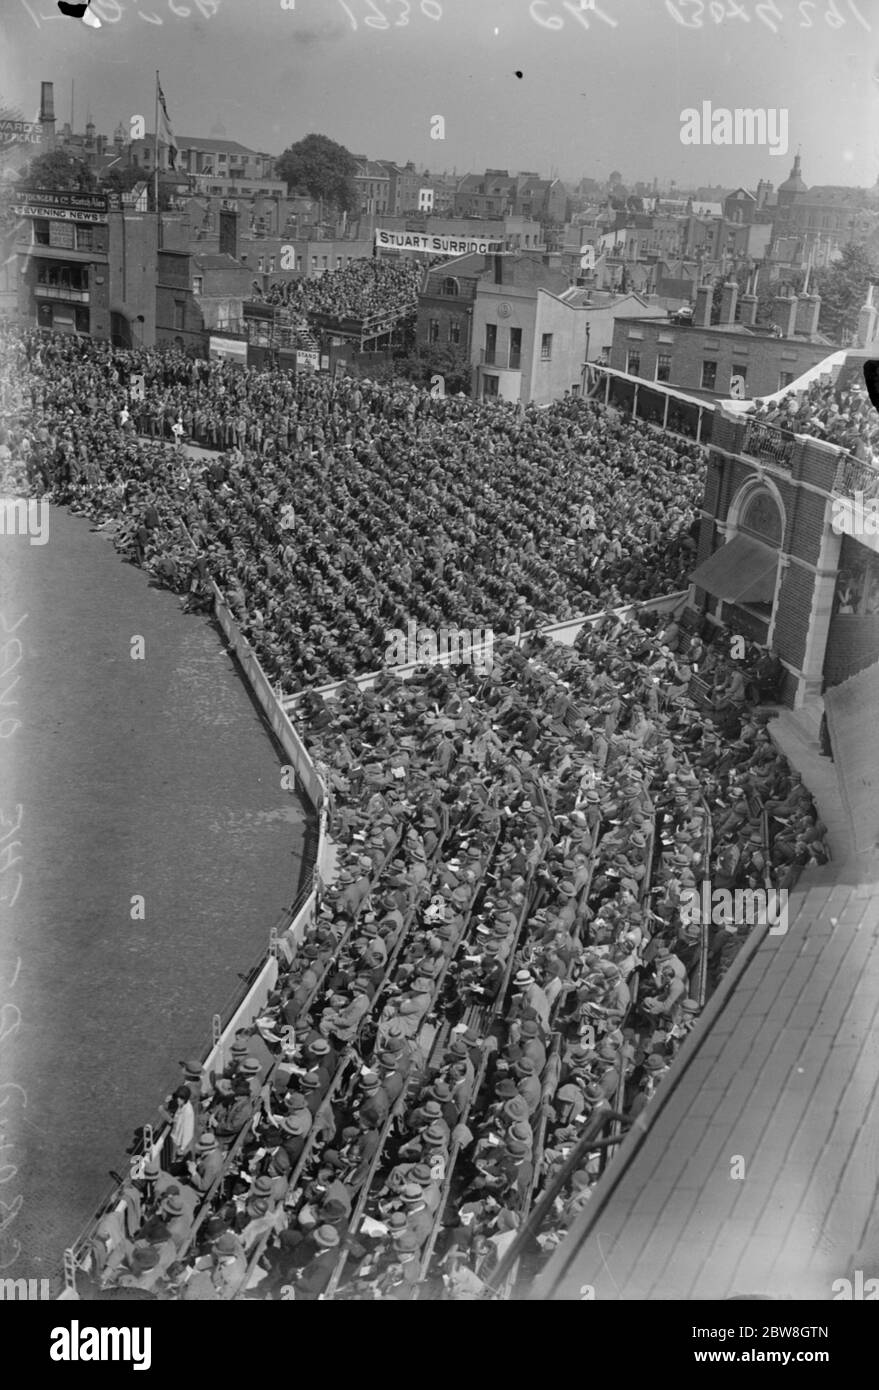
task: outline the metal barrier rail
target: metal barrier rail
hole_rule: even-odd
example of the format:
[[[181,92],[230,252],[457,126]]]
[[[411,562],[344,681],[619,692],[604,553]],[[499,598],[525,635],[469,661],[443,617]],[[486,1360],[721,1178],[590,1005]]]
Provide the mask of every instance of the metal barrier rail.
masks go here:
[[[427,1279],[437,1240],[442,1229],[445,1212],[448,1204],[457,1161],[464,1146],[459,1136],[453,1140],[446,1172],[442,1187],[432,1230],[420,1260],[418,1281],[414,1296],[415,1301],[419,1299],[422,1284]],[[467,1125],[473,1107],[484,1084],[488,1064],[494,1050],[487,1046],[487,1038],[483,1044],[479,1067],[472,1082],[466,1103],[459,1120],[459,1125]]]
[[[288,1183],[288,1195],[294,1192],[312,1156],[317,1137],[322,1127],[319,1121],[330,1113],[331,1104],[342,1084],[346,1070],[359,1055],[357,1048],[350,1044],[344,1051],[324,1099],[315,1115],[307,1141]],[[423,895],[423,891],[417,894],[396,935],[394,947],[389,955],[384,974],[374,997],[374,1003],[378,1002],[386,984]],[[273,1232],[268,1229],[259,1240],[249,1259],[246,1276],[239,1288],[246,1289]],[[326,974],[343,949],[355,927],[354,922],[337,945],[327,965]],[[431,862],[435,863],[443,850],[447,833],[447,815],[444,815],[444,830],[440,836]],[[391,862],[395,850],[402,839],[402,831],[393,849],[389,850],[383,869]],[[304,1005],[300,1013],[307,1012],[319,992],[319,986],[312,993],[309,1005]],[[361,1023],[361,1029],[369,1015]]]
[[[545,1147],[545,1139],[551,1105],[550,1099],[542,1094],[540,1105],[539,1117],[532,1147],[532,1174],[526,1191],[523,1195],[519,1207],[520,1225],[526,1225],[536,1191],[543,1162]],[[511,1262],[502,1283],[498,1271],[494,1272],[493,1282],[495,1289],[499,1287],[499,1297],[505,1301],[510,1299],[518,1277],[519,1258]],[[560,1037],[556,1034],[553,1040],[553,1049],[556,1054],[560,1049]]]
[[[311,1128],[302,1151],[290,1174],[286,1196],[276,1204],[276,1211],[291,1205],[289,1200],[291,1196],[295,1197],[296,1190],[310,1160],[318,1137],[322,1131],[322,1121],[330,1115],[337,1090],[341,1087],[345,1072],[355,1056],[354,1050],[349,1048],[341,1055],[337,1069],[321,1102],[313,1117]],[[246,1293],[274,1230],[269,1227],[258,1239],[248,1258],[245,1272],[233,1297],[240,1298]]]
[[[379,1142],[349,1224],[349,1235],[353,1236],[358,1227],[375,1178],[384,1156],[384,1151],[394,1120],[403,1113],[410,1092],[416,1089],[414,1077],[410,1075],[391,1111],[379,1137]],[[419,1025],[418,1036],[428,1023],[437,1003],[451,958],[447,956],[442,970],[433,983],[430,1004]],[[327,1301],[332,1299],[340,1283],[347,1258],[347,1251],[342,1251],[324,1296]],[[467,908],[467,914],[454,945],[454,951],[467,939],[476,899],[481,887],[479,883]],[[486,847],[485,870],[491,864],[500,836],[499,827],[493,838]]]

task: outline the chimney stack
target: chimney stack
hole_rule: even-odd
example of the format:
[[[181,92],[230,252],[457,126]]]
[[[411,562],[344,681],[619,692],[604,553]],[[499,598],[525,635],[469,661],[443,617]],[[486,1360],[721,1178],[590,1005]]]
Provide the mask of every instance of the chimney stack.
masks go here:
[[[785,286],[786,293],[780,293],[773,299],[772,321],[775,326],[780,329],[782,338],[790,338],[794,335],[796,328],[798,305],[798,297],[790,291],[789,287]]]
[[[53,82],[41,82],[41,100],[40,107],[41,143],[45,146],[54,147],[55,135],[54,86]]]
[[[756,291],[757,277],[756,273],[749,275],[746,291],[741,300],[741,314],[740,321],[742,325],[748,328],[752,328],[756,326],[759,303]]]
[[[694,326],[706,328],[711,325],[711,314],[713,298],[713,291],[711,285],[703,284],[698,287],[696,294],[696,304],[693,322]]]
[[[219,214],[219,254],[227,253],[237,260],[238,256],[238,211],[234,208],[221,208]]]
[[[796,333],[810,336],[817,333],[820,314],[821,301],[820,296],[813,294],[801,294],[799,299],[796,322]]]
[[[739,291],[738,283],[731,279],[725,282],[722,289],[720,324],[725,326],[734,324]]]
[[[868,291],[867,299],[859,312],[857,330],[857,347],[866,348],[871,345],[876,335],[876,309],[873,303],[874,286],[871,284]]]

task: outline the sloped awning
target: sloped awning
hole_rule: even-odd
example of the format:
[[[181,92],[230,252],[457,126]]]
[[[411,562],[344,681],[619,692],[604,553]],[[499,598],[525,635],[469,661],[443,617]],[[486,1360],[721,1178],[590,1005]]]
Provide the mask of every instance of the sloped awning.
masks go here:
[[[724,545],[699,566],[692,576],[692,583],[721,600],[736,603],[772,603],[775,592],[776,575],[779,556],[777,550],[751,537],[740,534]]]

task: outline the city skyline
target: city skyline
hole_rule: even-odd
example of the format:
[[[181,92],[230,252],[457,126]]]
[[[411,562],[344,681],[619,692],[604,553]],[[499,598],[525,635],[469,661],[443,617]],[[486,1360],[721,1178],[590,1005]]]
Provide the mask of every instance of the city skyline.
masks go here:
[[[872,70],[869,35],[851,14],[839,29],[796,26],[793,5],[780,6],[787,23],[774,35],[754,15],[749,23],[688,32],[670,17],[670,6],[658,5],[640,15],[637,29],[616,0],[608,0],[604,12],[617,28],[592,16],[586,32],[570,5],[481,0],[477,16],[456,0],[426,6],[434,20],[414,4],[403,28],[368,29],[362,0],[298,0],[295,10],[282,10],[276,0],[250,0],[246,13],[222,0],[211,20],[200,17],[194,3],[170,13],[166,0],[115,0],[119,18],[94,32],[49,13],[48,0],[19,0],[0,21],[0,89],[6,102],[34,116],[40,80],[54,80],[58,126],[70,118],[70,81],[76,82],[76,127],[83,128],[88,108],[98,129],[110,135],[118,123],[140,114],[152,130],[152,73],[158,66],[176,131],[207,136],[219,126],[244,146],[277,154],[311,130],[326,134],[356,153],[462,173],[494,168],[557,173],[567,183],[588,175],[601,181],[618,168],[627,182],[754,188],[760,178],[782,182],[799,147],[806,184],[874,185],[879,164],[879,148],[874,138],[879,92]],[[774,159],[767,148],[681,144],[681,113],[706,101],[718,108],[786,109],[790,114],[790,151]],[[445,140],[431,140],[430,121],[438,113],[445,118]],[[873,32],[873,12],[865,2],[856,11]],[[236,85],[229,88],[229,51],[236,52]],[[390,0],[387,13],[403,12],[404,0]]]

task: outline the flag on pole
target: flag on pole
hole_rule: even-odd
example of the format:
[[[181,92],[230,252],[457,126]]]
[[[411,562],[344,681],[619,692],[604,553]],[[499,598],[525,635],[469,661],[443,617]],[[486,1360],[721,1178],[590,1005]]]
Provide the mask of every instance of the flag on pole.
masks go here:
[[[168,147],[168,157],[171,170],[176,170],[176,162],[178,149],[168,113],[164,94],[157,74],[157,91],[159,107],[159,137]]]

